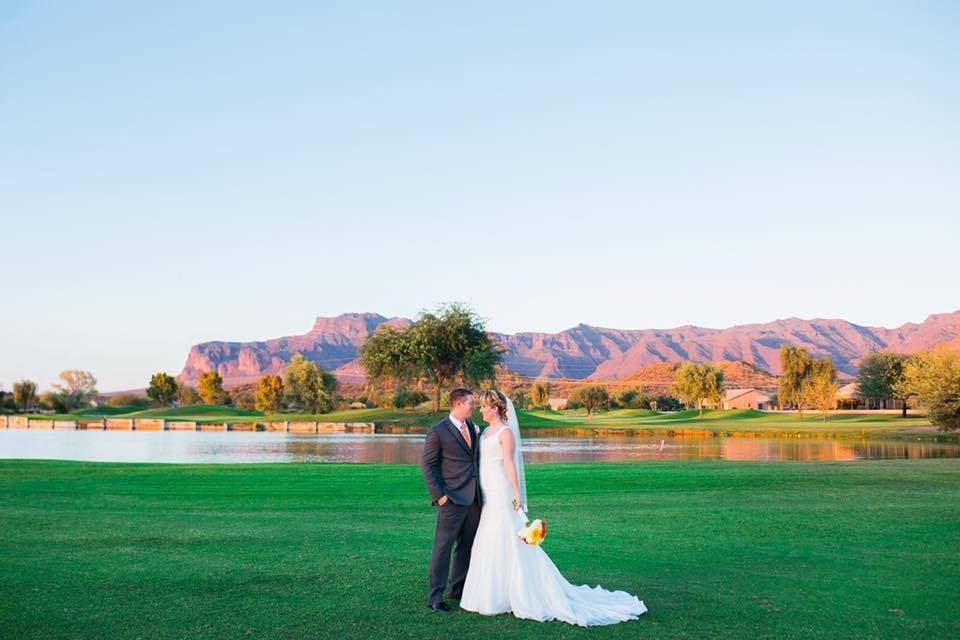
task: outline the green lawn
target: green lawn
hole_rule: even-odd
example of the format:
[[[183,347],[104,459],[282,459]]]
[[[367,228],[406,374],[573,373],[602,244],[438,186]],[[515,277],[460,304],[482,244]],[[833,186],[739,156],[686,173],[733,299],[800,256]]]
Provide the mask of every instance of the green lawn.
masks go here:
[[[600,412],[588,417],[583,411],[559,411],[531,410],[518,412],[522,428],[547,432],[586,433],[616,433],[637,432],[646,434],[713,433],[721,435],[844,437],[869,438],[919,438],[958,441],[958,433],[944,434],[931,425],[925,417],[912,415],[902,419],[899,414],[866,413],[829,415],[825,422],[816,412],[805,413],[803,419],[794,414],[769,413],[752,410],[707,410],[701,419],[695,410],[659,414],[648,410],[622,409]],[[405,427],[426,428],[444,417],[447,411],[436,412],[377,408],[339,411],[325,414],[278,414],[265,416],[261,413],[213,405],[196,405],[179,408],[143,409],[118,409],[110,407],[84,410],[74,414],[58,415],[56,419],[70,419],[78,417],[150,417],[203,422],[235,422],[298,420],[312,420],[324,422],[364,422],[389,423]]]
[[[520,420],[524,427],[547,429],[563,428],[610,431],[617,430],[662,431],[706,431],[719,434],[764,435],[792,435],[856,437],[930,437],[937,436],[956,440],[956,434],[945,434],[937,431],[924,416],[911,415],[903,419],[899,414],[869,413],[841,413],[829,415],[825,421],[819,413],[806,411],[802,419],[794,413],[770,413],[749,409],[745,410],[705,410],[702,418],[695,410],[666,413],[656,413],[640,410],[615,410],[598,413],[588,417],[583,411],[571,411],[555,412],[539,410],[521,412]]]
[[[923,460],[844,463],[751,463],[675,462],[533,465],[527,469],[533,512],[550,520],[550,536],[544,546],[568,579],[637,593],[651,610],[637,621],[594,630],[458,612],[442,617],[425,609],[427,563],[435,519],[417,468],[409,466],[306,464],[242,465],[149,465],[0,460],[0,638],[93,638],[475,638],[960,638],[960,460]]]

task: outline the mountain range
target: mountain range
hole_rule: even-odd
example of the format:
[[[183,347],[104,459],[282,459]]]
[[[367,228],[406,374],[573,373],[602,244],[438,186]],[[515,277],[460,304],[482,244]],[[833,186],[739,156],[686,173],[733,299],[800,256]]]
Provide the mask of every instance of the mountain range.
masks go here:
[[[885,350],[909,353],[946,343],[960,347],[960,312],[929,315],[922,323],[907,323],[895,328],[862,326],[842,319],[811,319],[789,318],[761,324],[748,324],[719,329],[688,325],[669,329],[614,329],[581,324],[558,333],[525,332],[513,334],[491,333],[507,351],[503,362],[510,371],[525,376],[551,379],[622,380],[655,363],[690,361],[703,362],[744,362],[776,376],[780,371],[778,351],[783,343],[805,347],[815,357],[831,356],[841,374],[855,375],[859,361],[870,352]],[[194,384],[202,372],[217,369],[227,387],[252,382],[266,374],[279,374],[297,352],[347,382],[362,381],[364,372],[357,358],[360,345],[384,323],[401,329],[412,324],[408,318],[389,318],[373,313],[348,313],[333,317],[318,317],[306,334],[251,342],[209,341],[192,346],[179,378]]]

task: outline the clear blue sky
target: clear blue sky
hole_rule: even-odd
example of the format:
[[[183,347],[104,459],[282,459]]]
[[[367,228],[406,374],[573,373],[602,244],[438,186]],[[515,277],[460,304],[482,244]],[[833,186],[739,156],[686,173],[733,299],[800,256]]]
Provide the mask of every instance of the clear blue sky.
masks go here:
[[[360,310],[408,316],[444,301],[465,300],[498,331],[561,330],[581,322],[629,329],[691,324],[720,327],[787,317],[841,317],[863,324],[892,326],[960,308],[960,15],[956,2],[704,2],[438,3],[34,2],[0,1],[0,194],[3,312],[0,316],[0,385],[28,376],[45,388],[65,368],[90,369],[105,390],[143,386],[154,370],[180,371],[190,344],[211,339],[248,340],[304,333],[316,316]]]

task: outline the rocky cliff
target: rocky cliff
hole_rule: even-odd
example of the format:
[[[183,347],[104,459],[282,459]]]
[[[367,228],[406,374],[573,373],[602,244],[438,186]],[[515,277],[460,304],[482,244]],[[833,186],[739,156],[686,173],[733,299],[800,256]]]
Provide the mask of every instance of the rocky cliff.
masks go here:
[[[700,362],[744,362],[772,374],[779,374],[778,347],[787,343],[801,346],[817,357],[831,356],[842,374],[855,375],[859,360],[872,351],[887,349],[900,352],[913,352],[943,343],[960,344],[960,312],[930,315],[925,321],[890,328],[862,326],[842,319],[788,319],[716,329],[688,325],[670,329],[621,330],[582,324],[558,333],[492,334],[509,350],[504,363],[513,372],[530,377],[612,380],[625,378],[653,364],[690,360]],[[267,373],[279,373],[297,352],[347,381],[360,381],[364,374],[357,360],[359,346],[383,323],[402,328],[410,325],[408,318],[388,318],[374,313],[350,313],[331,318],[318,318],[307,334],[254,342],[207,342],[192,346],[180,378],[193,383],[203,371],[218,369],[228,386],[249,382]]]

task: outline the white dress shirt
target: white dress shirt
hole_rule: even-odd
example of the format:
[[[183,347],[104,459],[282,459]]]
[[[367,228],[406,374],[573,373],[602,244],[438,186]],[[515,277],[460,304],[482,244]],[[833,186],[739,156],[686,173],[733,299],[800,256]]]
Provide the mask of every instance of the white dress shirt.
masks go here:
[[[451,413],[448,417],[455,427],[459,430],[465,429],[469,435],[472,444],[472,440],[475,436],[473,431],[465,421],[461,421],[455,417]]]

